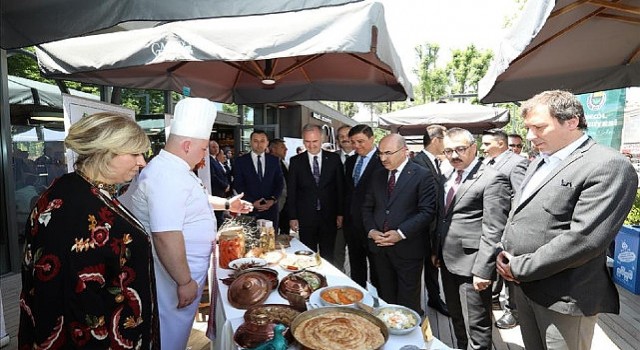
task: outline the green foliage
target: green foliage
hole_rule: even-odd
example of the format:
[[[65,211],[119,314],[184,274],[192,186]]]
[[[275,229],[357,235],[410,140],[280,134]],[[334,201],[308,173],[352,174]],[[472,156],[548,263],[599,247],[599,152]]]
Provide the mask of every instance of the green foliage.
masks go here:
[[[487,70],[493,54],[490,50],[479,50],[473,45],[469,45],[465,50],[456,49],[452,51],[452,60],[447,66],[446,71],[450,79],[451,94],[458,94],[477,93],[478,82],[485,74]]]
[[[631,210],[628,215],[625,221],[624,220],[624,224],[629,225],[640,225],[640,190],[637,190],[635,200]]]
[[[232,103],[233,104],[223,104],[222,107],[222,112],[235,115],[238,115],[238,107],[236,104]]]
[[[419,82],[415,89],[415,100],[416,104],[422,104],[435,101],[448,94],[448,79],[446,71],[436,66],[439,49],[439,45],[431,43],[426,43],[416,47],[415,50],[418,63],[418,68],[413,72],[419,77]]]

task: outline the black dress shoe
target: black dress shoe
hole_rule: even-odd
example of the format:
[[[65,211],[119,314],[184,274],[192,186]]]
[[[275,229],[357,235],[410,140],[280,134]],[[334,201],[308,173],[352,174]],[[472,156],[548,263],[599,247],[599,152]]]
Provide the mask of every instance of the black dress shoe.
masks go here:
[[[495,326],[500,329],[510,329],[516,327],[519,323],[516,316],[514,315],[510,309],[506,309],[502,317],[495,322]]]
[[[450,315],[447,307],[444,301],[443,301],[439,298],[438,298],[434,300],[430,299],[427,304],[429,307],[433,308],[440,313],[445,316],[450,317]]]

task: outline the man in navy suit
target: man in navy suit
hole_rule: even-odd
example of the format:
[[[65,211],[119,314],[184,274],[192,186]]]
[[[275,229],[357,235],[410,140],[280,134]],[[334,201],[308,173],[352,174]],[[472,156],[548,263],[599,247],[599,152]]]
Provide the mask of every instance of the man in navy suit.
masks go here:
[[[291,229],[299,232],[300,240],[312,250],[319,251],[324,258],[330,262],[334,263],[334,248],[337,228],[342,226],[343,216],[343,197],[344,173],[340,156],[335,153],[327,151],[321,149],[323,133],[320,125],[308,124],[303,127],[302,135],[306,151],[291,158],[289,171],[288,192],[288,211]]]
[[[216,157],[220,151],[219,145],[215,140],[209,141],[209,164],[211,184],[211,195],[224,198],[230,189],[230,185],[223,168],[217,160]],[[224,211],[215,211],[215,214],[218,228],[221,226],[224,218]]]
[[[283,176],[278,158],[265,152],[269,143],[267,134],[261,130],[255,130],[250,134],[251,148],[251,152],[242,156],[235,158],[233,169],[233,188],[239,193],[244,193],[244,199],[250,202],[254,205],[254,211],[247,215],[252,215],[259,219],[265,219],[273,222],[273,227],[278,227],[278,207],[277,202],[282,192],[284,183]]]
[[[374,137],[372,128],[364,124],[358,124],[349,130],[349,136],[356,154],[347,159],[345,165],[345,203],[344,232],[347,243],[350,267],[350,277],[364,288],[368,279],[367,258],[368,260],[367,236],[362,217],[362,205],[372,173],[377,169],[384,169],[377,154],[377,149],[374,144]],[[378,283],[373,265],[374,261],[369,258],[369,274],[373,285],[377,287]]]
[[[428,228],[434,217],[436,196],[434,177],[428,170],[410,161],[405,140],[400,134],[389,134],[381,140],[378,153],[384,168],[376,170],[372,175],[362,208],[363,220],[368,239],[368,246],[375,262],[375,270],[379,282],[378,291],[381,298],[390,303],[404,305],[423,315],[420,299],[423,263],[426,253],[425,247],[428,240]]]

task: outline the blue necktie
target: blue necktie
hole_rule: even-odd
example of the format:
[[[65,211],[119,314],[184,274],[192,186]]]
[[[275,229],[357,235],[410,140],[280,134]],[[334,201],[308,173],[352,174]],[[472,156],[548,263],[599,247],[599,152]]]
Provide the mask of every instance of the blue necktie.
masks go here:
[[[315,156],[313,158],[313,176],[317,185],[319,184],[320,178],[320,173],[319,164],[317,158],[319,157]],[[320,201],[318,197],[316,205],[316,210],[320,210],[321,208]]]
[[[320,179],[320,175],[319,164],[317,158],[317,156],[314,156],[313,159],[313,174],[316,184],[319,184]]]
[[[360,156],[362,157],[359,157],[358,161],[354,170],[353,176],[354,184],[356,187],[360,179],[363,165],[364,156]]]
[[[263,173],[261,159],[261,155],[258,155],[257,158],[257,171],[259,180],[262,181],[263,179]]]

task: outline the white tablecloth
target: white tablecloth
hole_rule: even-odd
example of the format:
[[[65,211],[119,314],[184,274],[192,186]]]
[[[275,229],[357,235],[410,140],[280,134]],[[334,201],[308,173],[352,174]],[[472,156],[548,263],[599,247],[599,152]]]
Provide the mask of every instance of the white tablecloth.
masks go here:
[[[218,286],[218,296],[216,314],[217,337],[215,343],[214,349],[227,350],[237,350],[238,348],[233,339],[233,335],[235,331],[244,321],[243,317],[246,310],[238,309],[230,305],[227,296],[228,286],[219,281]],[[390,335],[388,340],[382,349],[387,350],[397,350],[406,345],[416,345],[421,349],[446,350],[451,349],[436,338],[427,344],[424,342],[419,328],[407,335],[398,336],[396,335]],[[356,283],[343,273],[325,260],[324,259],[321,265],[311,269],[325,275],[328,286],[339,285],[347,285],[359,287]],[[275,289],[263,304],[288,304],[288,301],[281,297]],[[291,240],[291,247],[286,249],[288,254],[292,254],[296,251],[309,249],[296,239]],[[229,276],[234,270],[223,269],[218,267],[216,272],[218,280]],[[280,280],[290,273],[278,265],[270,267],[278,271]],[[293,345],[290,349],[296,349]]]

